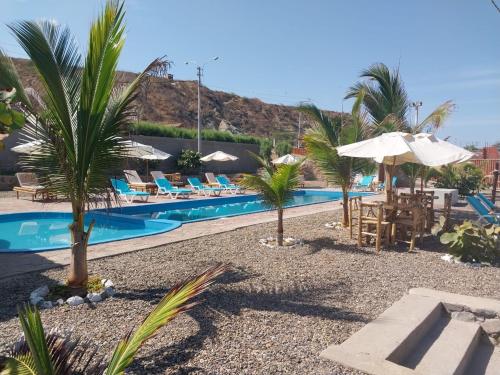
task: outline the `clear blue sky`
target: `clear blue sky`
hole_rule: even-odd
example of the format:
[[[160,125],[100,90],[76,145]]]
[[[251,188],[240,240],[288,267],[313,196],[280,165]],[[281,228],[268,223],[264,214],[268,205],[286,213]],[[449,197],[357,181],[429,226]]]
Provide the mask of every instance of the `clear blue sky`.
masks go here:
[[[382,62],[392,67],[399,66],[411,99],[423,101],[422,116],[449,98],[455,101],[457,109],[440,134],[462,144],[473,142],[481,144],[500,141],[500,16],[488,0],[426,0],[412,1],[390,0],[251,0],[179,0],[175,1],[129,0],[127,4],[127,39],[120,63],[120,69],[139,71],[155,57],[167,54],[175,63],[172,71],[177,79],[195,79],[195,68],[183,65],[186,60],[203,61],[218,54],[220,61],[207,65],[204,79],[206,86],[274,103],[294,104],[309,98],[320,107],[340,111],[345,91],[358,77],[361,70],[376,62]],[[85,49],[87,32],[91,21],[101,8],[103,1],[81,0],[77,1],[45,0],[0,0],[0,46],[14,56],[24,56],[4,25],[18,19],[54,19],[71,27],[81,45]],[[351,102],[344,102],[344,110],[349,110]]]

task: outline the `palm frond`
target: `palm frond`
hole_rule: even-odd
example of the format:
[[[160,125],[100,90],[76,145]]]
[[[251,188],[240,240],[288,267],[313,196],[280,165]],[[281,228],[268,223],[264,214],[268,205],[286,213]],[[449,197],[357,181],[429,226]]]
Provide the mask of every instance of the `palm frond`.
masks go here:
[[[14,103],[18,101],[25,105],[26,107],[31,108],[31,103],[29,99],[24,90],[24,88],[20,78],[13,62],[9,56],[7,56],[0,48],[0,90],[12,88],[16,89],[16,94],[14,99]]]
[[[447,119],[455,109],[455,105],[452,100],[448,100],[440,105],[429,115],[421,122],[413,128],[413,133],[419,133],[424,131],[429,127],[433,132],[441,128]]]
[[[206,290],[215,280],[219,276],[224,273],[228,268],[224,265],[218,265],[211,268],[197,276],[186,281],[172,288],[168,293],[135,331],[131,333],[118,344],[106,369],[106,375],[114,375],[123,374],[125,370],[131,363],[139,349],[145,341],[151,338],[160,328],[164,326],[179,314],[188,310],[197,304],[195,302],[187,303],[192,299]]]
[[[306,104],[298,107],[298,110],[308,116],[313,121],[314,127],[314,133],[321,134],[320,137],[323,138],[327,138],[330,143],[333,144],[337,142],[342,124],[339,118],[332,118],[326,114],[313,104]]]

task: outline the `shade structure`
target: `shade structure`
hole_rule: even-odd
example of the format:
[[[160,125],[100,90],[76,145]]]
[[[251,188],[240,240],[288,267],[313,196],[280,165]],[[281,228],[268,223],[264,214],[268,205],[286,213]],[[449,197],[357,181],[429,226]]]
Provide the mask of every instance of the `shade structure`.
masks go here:
[[[199,159],[204,162],[215,161],[221,162],[238,160],[238,157],[228,154],[222,151],[217,151],[215,152],[207,155]]]
[[[17,153],[30,154],[34,154],[38,152],[43,142],[42,140],[36,140],[29,142],[18,145],[10,149],[13,151]]]
[[[297,163],[298,162],[302,159],[298,157],[291,154],[287,154],[271,161],[274,164],[288,164],[288,165]]]
[[[426,133],[421,133],[414,135],[407,133],[397,132],[383,134],[377,137],[363,141],[343,146],[337,147],[337,151],[340,156],[346,156],[362,158],[373,158],[376,162],[388,165],[398,165],[409,162],[427,166],[434,167],[455,163],[464,162],[472,157],[473,153],[467,150],[446,141],[439,139],[435,135]]]
[[[127,157],[133,158],[137,158],[145,160],[164,160],[170,157],[171,155],[167,153],[157,149],[149,145],[145,145],[141,143],[129,140],[123,141],[123,143],[127,149]]]

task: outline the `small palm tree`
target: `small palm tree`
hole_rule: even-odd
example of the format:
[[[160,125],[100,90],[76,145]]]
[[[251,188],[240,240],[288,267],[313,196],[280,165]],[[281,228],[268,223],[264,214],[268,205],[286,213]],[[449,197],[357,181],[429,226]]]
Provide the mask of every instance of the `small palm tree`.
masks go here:
[[[283,246],[283,213],[285,206],[293,197],[293,191],[298,188],[300,181],[300,172],[301,162],[289,165],[283,164],[275,168],[270,164],[256,155],[252,155],[260,162],[264,169],[262,176],[258,175],[245,175],[241,184],[247,188],[257,191],[264,203],[270,207],[277,210],[278,215],[277,242],[279,246]]]
[[[189,303],[193,298],[202,293],[228,268],[224,265],[218,265],[184,282],[173,287],[139,326],[138,328],[128,334],[119,342],[107,364],[103,363],[99,353],[90,351],[89,346],[79,345],[78,340],[62,336],[56,333],[46,333],[42,324],[38,310],[28,305],[19,310],[19,317],[24,336],[15,346],[9,356],[0,361],[0,375],[30,374],[41,375],[98,374],[115,375],[124,374],[145,341],[154,336],[158,330],[167,324],[178,315],[194,307],[199,301]]]
[[[20,21],[9,26],[14,36],[30,58],[42,84],[43,90],[40,96],[43,102],[38,114],[38,126],[25,129],[27,137],[43,141],[39,152],[24,156],[21,161],[25,168],[33,170],[40,174],[43,182],[53,193],[67,196],[71,202],[73,218],[70,228],[72,238],[71,249],[71,264],[69,269],[68,284],[77,293],[82,293],[86,286],[88,277],[87,266],[87,246],[93,225],[85,226],[85,214],[94,197],[105,195],[109,186],[107,171],[120,165],[127,152],[123,142],[119,136],[130,123],[133,112],[132,105],[141,84],[154,72],[161,70],[166,63],[158,58],[126,87],[117,87],[116,70],[118,61],[124,42],[124,11],[122,2],[110,0],[91,27],[86,58],[83,59],[69,30],[48,21]],[[19,94],[24,92],[21,87],[16,87]],[[0,67],[0,72],[8,69]]]
[[[348,226],[348,198],[349,188],[351,187],[353,174],[366,170],[367,166],[370,162],[363,159],[357,159],[349,157],[340,157],[336,151],[336,147],[357,142],[366,139],[371,133],[371,125],[366,114],[361,110],[361,106],[365,92],[361,91],[356,100],[352,109],[350,122],[343,124],[338,117],[334,118],[330,117],[313,105],[306,105],[299,107],[299,110],[308,115],[313,122],[313,127],[305,134],[304,141],[309,159],[314,161],[329,182],[341,186],[343,199],[343,226]]]

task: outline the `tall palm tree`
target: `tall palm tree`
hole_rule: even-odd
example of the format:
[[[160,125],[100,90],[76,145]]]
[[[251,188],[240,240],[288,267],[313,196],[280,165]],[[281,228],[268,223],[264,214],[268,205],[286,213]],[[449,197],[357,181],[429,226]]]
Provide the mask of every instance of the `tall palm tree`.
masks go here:
[[[24,336],[7,357],[0,359],[0,375],[28,374],[45,375],[98,374],[114,375],[124,374],[127,368],[132,364],[133,360],[143,343],[155,335],[159,329],[167,324],[178,315],[194,307],[199,301],[189,302],[195,297],[202,293],[221,275],[228,269],[225,265],[217,265],[200,274],[173,287],[139,326],[133,331],[128,334],[119,342],[111,356],[108,363],[103,362],[103,357],[100,353],[92,351],[90,347],[83,344],[71,337],[66,337],[54,332],[46,333],[43,326],[38,309],[29,305],[19,310],[19,317]]]
[[[301,162],[289,165],[283,164],[275,168],[272,165],[256,155],[253,155],[260,163],[264,169],[263,175],[245,175],[241,183],[244,187],[257,191],[265,204],[272,208],[277,210],[278,217],[277,238],[277,242],[279,246],[283,246],[283,213],[285,205],[293,198],[293,191],[298,188],[300,181],[300,172]]]
[[[368,161],[349,157],[340,157],[336,151],[336,147],[357,142],[365,139],[370,136],[372,130],[370,122],[366,113],[362,109],[362,105],[365,93],[362,89],[356,99],[351,112],[351,121],[344,125],[337,117],[333,119],[313,105],[303,105],[298,109],[309,116],[313,123],[312,129],[308,130],[304,138],[304,141],[308,157],[315,162],[323,174],[330,183],[340,185],[342,189],[343,203],[343,225],[348,226],[348,194],[352,181],[353,174],[366,169]]]
[[[87,266],[87,246],[93,225],[85,226],[85,213],[94,196],[102,196],[109,186],[106,171],[119,165],[127,151],[119,135],[130,122],[133,111],[132,105],[141,84],[150,73],[160,68],[165,63],[158,58],[151,64],[126,87],[118,88],[116,80],[117,64],[124,42],[124,13],[123,3],[110,0],[91,26],[86,56],[84,60],[69,30],[49,21],[20,21],[9,26],[14,36],[30,58],[42,84],[43,90],[40,95],[43,100],[37,129],[26,127],[27,137],[42,139],[43,143],[39,152],[23,157],[22,164],[40,174],[44,184],[53,192],[67,196],[71,202],[73,218],[70,227],[72,237],[71,250],[71,262],[68,278],[68,285],[81,293],[85,289],[88,277]]]

